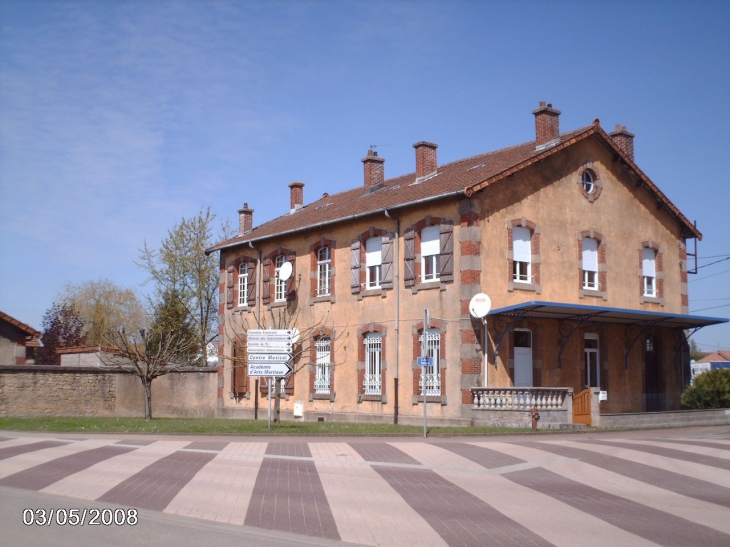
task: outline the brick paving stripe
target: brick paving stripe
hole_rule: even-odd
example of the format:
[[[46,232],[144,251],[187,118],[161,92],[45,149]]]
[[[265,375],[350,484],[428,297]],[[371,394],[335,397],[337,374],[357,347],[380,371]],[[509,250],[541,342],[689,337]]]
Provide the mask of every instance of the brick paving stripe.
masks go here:
[[[265,457],[259,470],[244,523],[249,526],[339,540],[341,539],[325,493],[313,461]],[[267,451],[274,445],[273,452],[293,450],[299,457],[303,457],[305,452],[311,455],[308,447],[297,446],[307,443],[271,443]]]
[[[313,457],[307,443],[303,442],[269,442],[265,454],[270,455],[296,457]]]
[[[61,446],[69,444],[69,442],[61,441],[42,441],[34,443],[20,445],[4,448],[0,448],[0,460],[6,459],[12,457],[30,452]]]
[[[408,464],[421,465],[419,462],[401,450],[387,443],[348,443],[365,461],[374,462]]]
[[[509,518],[467,491],[446,480],[431,470],[419,469],[396,468],[387,466],[374,465],[373,469],[378,472],[413,509],[422,516],[450,547],[480,547],[491,545],[524,547],[529,546],[548,546],[552,544],[515,521]]]
[[[613,446],[621,448],[626,448],[652,454],[714,467],[726,470],[730,470],[730,460],[699,454],[694,454],[684,451],[649,445],[642,444],[626,443],[614,441],[595,440],[590,443],[595,444]]]
[[[89,450],[76,454],[64,456],[8,476],[0,480],[0,485],[33,490],[40,490],[71,475],[75,474],[104,460],[133,451],[136,449],[114,446],[106,446]]]
[[[575,458],[590,464],[645,483],[686,496],[724,506],[730,508],[730,489],[719,486],[682,474],[655,468],[649,465],[634,462],[620,458],[577,448],[540,442],[520,442],[512,444],[519,446],[525,446],[571,458]]]
[[[177,451],[158,460],[116,486],[98,499],[102,501],[137,508],[142,508],[162,511],[178,493],[195,475],[206,464],[215,457],[215,454],[192,452]]]
[[[663,439],[651,439],[653,440],[668,443],[675,443],[680,444],[701,446],[703,447],[720,449],[725,450],[730,450],[730,445],[726,444],[709,442],[692,440],[685,440]]]
[[[7,441],[13,439],[10,437],[4,437],[0,436],[0,442]]]
[[[147,446],[152,444],[156,441],[154,440],[120,440],[122,441],[118,441],[114,444],[134,445],[141,446]]]
[[[183,448],[187,449],[206,450],[215,451],[222,451],[230,443],[226,441],[197,441],[190,443]]]
[[[433,445],[461,456],[488,469],[492,469],[523,463],[526,461],[524,460],[481,446],[464,443],[433,443]]]
[[[698,545],[724,547],[730,544],[730,535],[718,531],[632,501],[628,499],[610,494],[564,477],[545,469],[532,469],[505,473],[504,477],[524,486],[552,497],[566,504],[605,521],[617,527],[664,546],[680,546],[693,547]]]

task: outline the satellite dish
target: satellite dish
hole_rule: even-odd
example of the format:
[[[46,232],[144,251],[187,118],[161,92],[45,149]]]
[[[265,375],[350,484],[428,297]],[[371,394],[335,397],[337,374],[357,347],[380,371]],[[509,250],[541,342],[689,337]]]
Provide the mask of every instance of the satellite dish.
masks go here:
[[[281,266],[279,270],[279,279],[286,281],[291,277],[293,270],[292,264],[286,260]]]
[[[300,337],[300,332],[298,328],[295,327],[291,329],[291,338],[292,344],[296,344],[298,341]]]
[[[491,309],[491,300],[489,296],[483,293],[478,293],[471,298],[469,305],[469,311],[472,317],[481,319],[485,317]]]

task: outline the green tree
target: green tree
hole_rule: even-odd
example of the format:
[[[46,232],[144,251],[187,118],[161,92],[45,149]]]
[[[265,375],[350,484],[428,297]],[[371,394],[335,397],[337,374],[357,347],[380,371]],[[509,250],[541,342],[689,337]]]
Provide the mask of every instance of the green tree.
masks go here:
[[[688,409],[730,408],[730,369],[727,368],[723,369],[715,369],[700,374],[694,379],[693,384],[687,387],[683,393],[681,399],[682,407]]]
[[[208,344],[217,337],[219,264],[215,255],[206,255],[205,250],[215,244],[213,237],[214,222],[216,217],[209,207],[191,218],[184,218],[170,230],[158,249],[151,248],[145,240],[137,265],[149,274],[148,280],[155,283],[157,297],[162,300],[164,295],[173,296],[178,299],[195,331],[201,364],[207,364]],[[231,235],[231,228],[227,222],[220,226],[220,238],[225,239]]]
[[[700,359],[709,354],[706,352],[702,352],[699,348],[697,343],[694,339],[690,339],[690,359],[696,361],[700,360]]]
[[[72,305],[64,303],[54,303],[44,316],[42,322],[43,333],[42,337],[43,347],[39,348],[38,355],[38,365],[60,365],[60,356],[55,351],[60,348],[81,346],[86,344],[86,339],[84,335],[84,321]]]
[[[162,345],[164,333],[172,333],[181,342],[186,342],[182,345],[188,349],[188,353],[184,356],[186,360],[194,360],[197,354],[197,337],[196,332],[189,319],[187,311],[176,289],[168,289],[163,293],[162,298],[155,306],[151,327],[153,334],[152,345]]]
[[[62,302],[73,307],[84,322],[84,335],[88,344],[93,345],[101,345],[107,332],[111,330],[119,330],[123,327],[135,331],[145,327],[147,322],[146,312],[135,292],[130,289],[122,287],[107,279],[102,279],[94,281],[87,281],[77,284],[67,284],[59,295]]]

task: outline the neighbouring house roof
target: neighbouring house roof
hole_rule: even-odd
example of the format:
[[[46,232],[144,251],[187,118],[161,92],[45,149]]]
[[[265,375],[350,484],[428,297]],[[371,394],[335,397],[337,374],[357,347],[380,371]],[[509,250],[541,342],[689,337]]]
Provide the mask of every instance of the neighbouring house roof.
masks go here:
[[[720,350],[705,356],[698,360],[698,362],[715,362],[730,361],[730,350]]]
[[[249,232],[223,241],[206,250],[208,254],[212,252],[250,242],[254,242],[368,215],[445,197],[459,195],[469,196],[577,143],[591,137],[597,140],[657,202],[657,207],[666,209],[683,228],[686,237],[702,238],[702,234],[614,142],[595,119],[592,125],[570,132],[561,134],[558,140],[536,148],[535,141],[467,158],[439,166],[434,173],[419,178],[413,173],[385,180],[383,184],[371,189],[362,186],[327,196],[306,205],[297,210],[255,227]]]
[[[28,335],[34,339],[39,339],[42,333],[39,331],[24,323],[1,311],[0,312],[0,319],[1,319],[11,324]]]

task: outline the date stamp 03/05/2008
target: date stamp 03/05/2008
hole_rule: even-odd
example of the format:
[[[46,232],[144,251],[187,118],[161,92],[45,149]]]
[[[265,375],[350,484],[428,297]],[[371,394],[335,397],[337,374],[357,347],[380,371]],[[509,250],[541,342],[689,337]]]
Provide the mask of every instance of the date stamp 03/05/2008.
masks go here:
[[[122,526],[126,525],[133,526],[137,524],[139,519],[138,510],[133,508],[127,509],[112,509],[108,508],[100,509],[95,508],[87,509],[29,509],[23,509],[23,524],[27,526],[49,526],[53,524],[60,526],[82,526],[86,525],[111,526]]]

